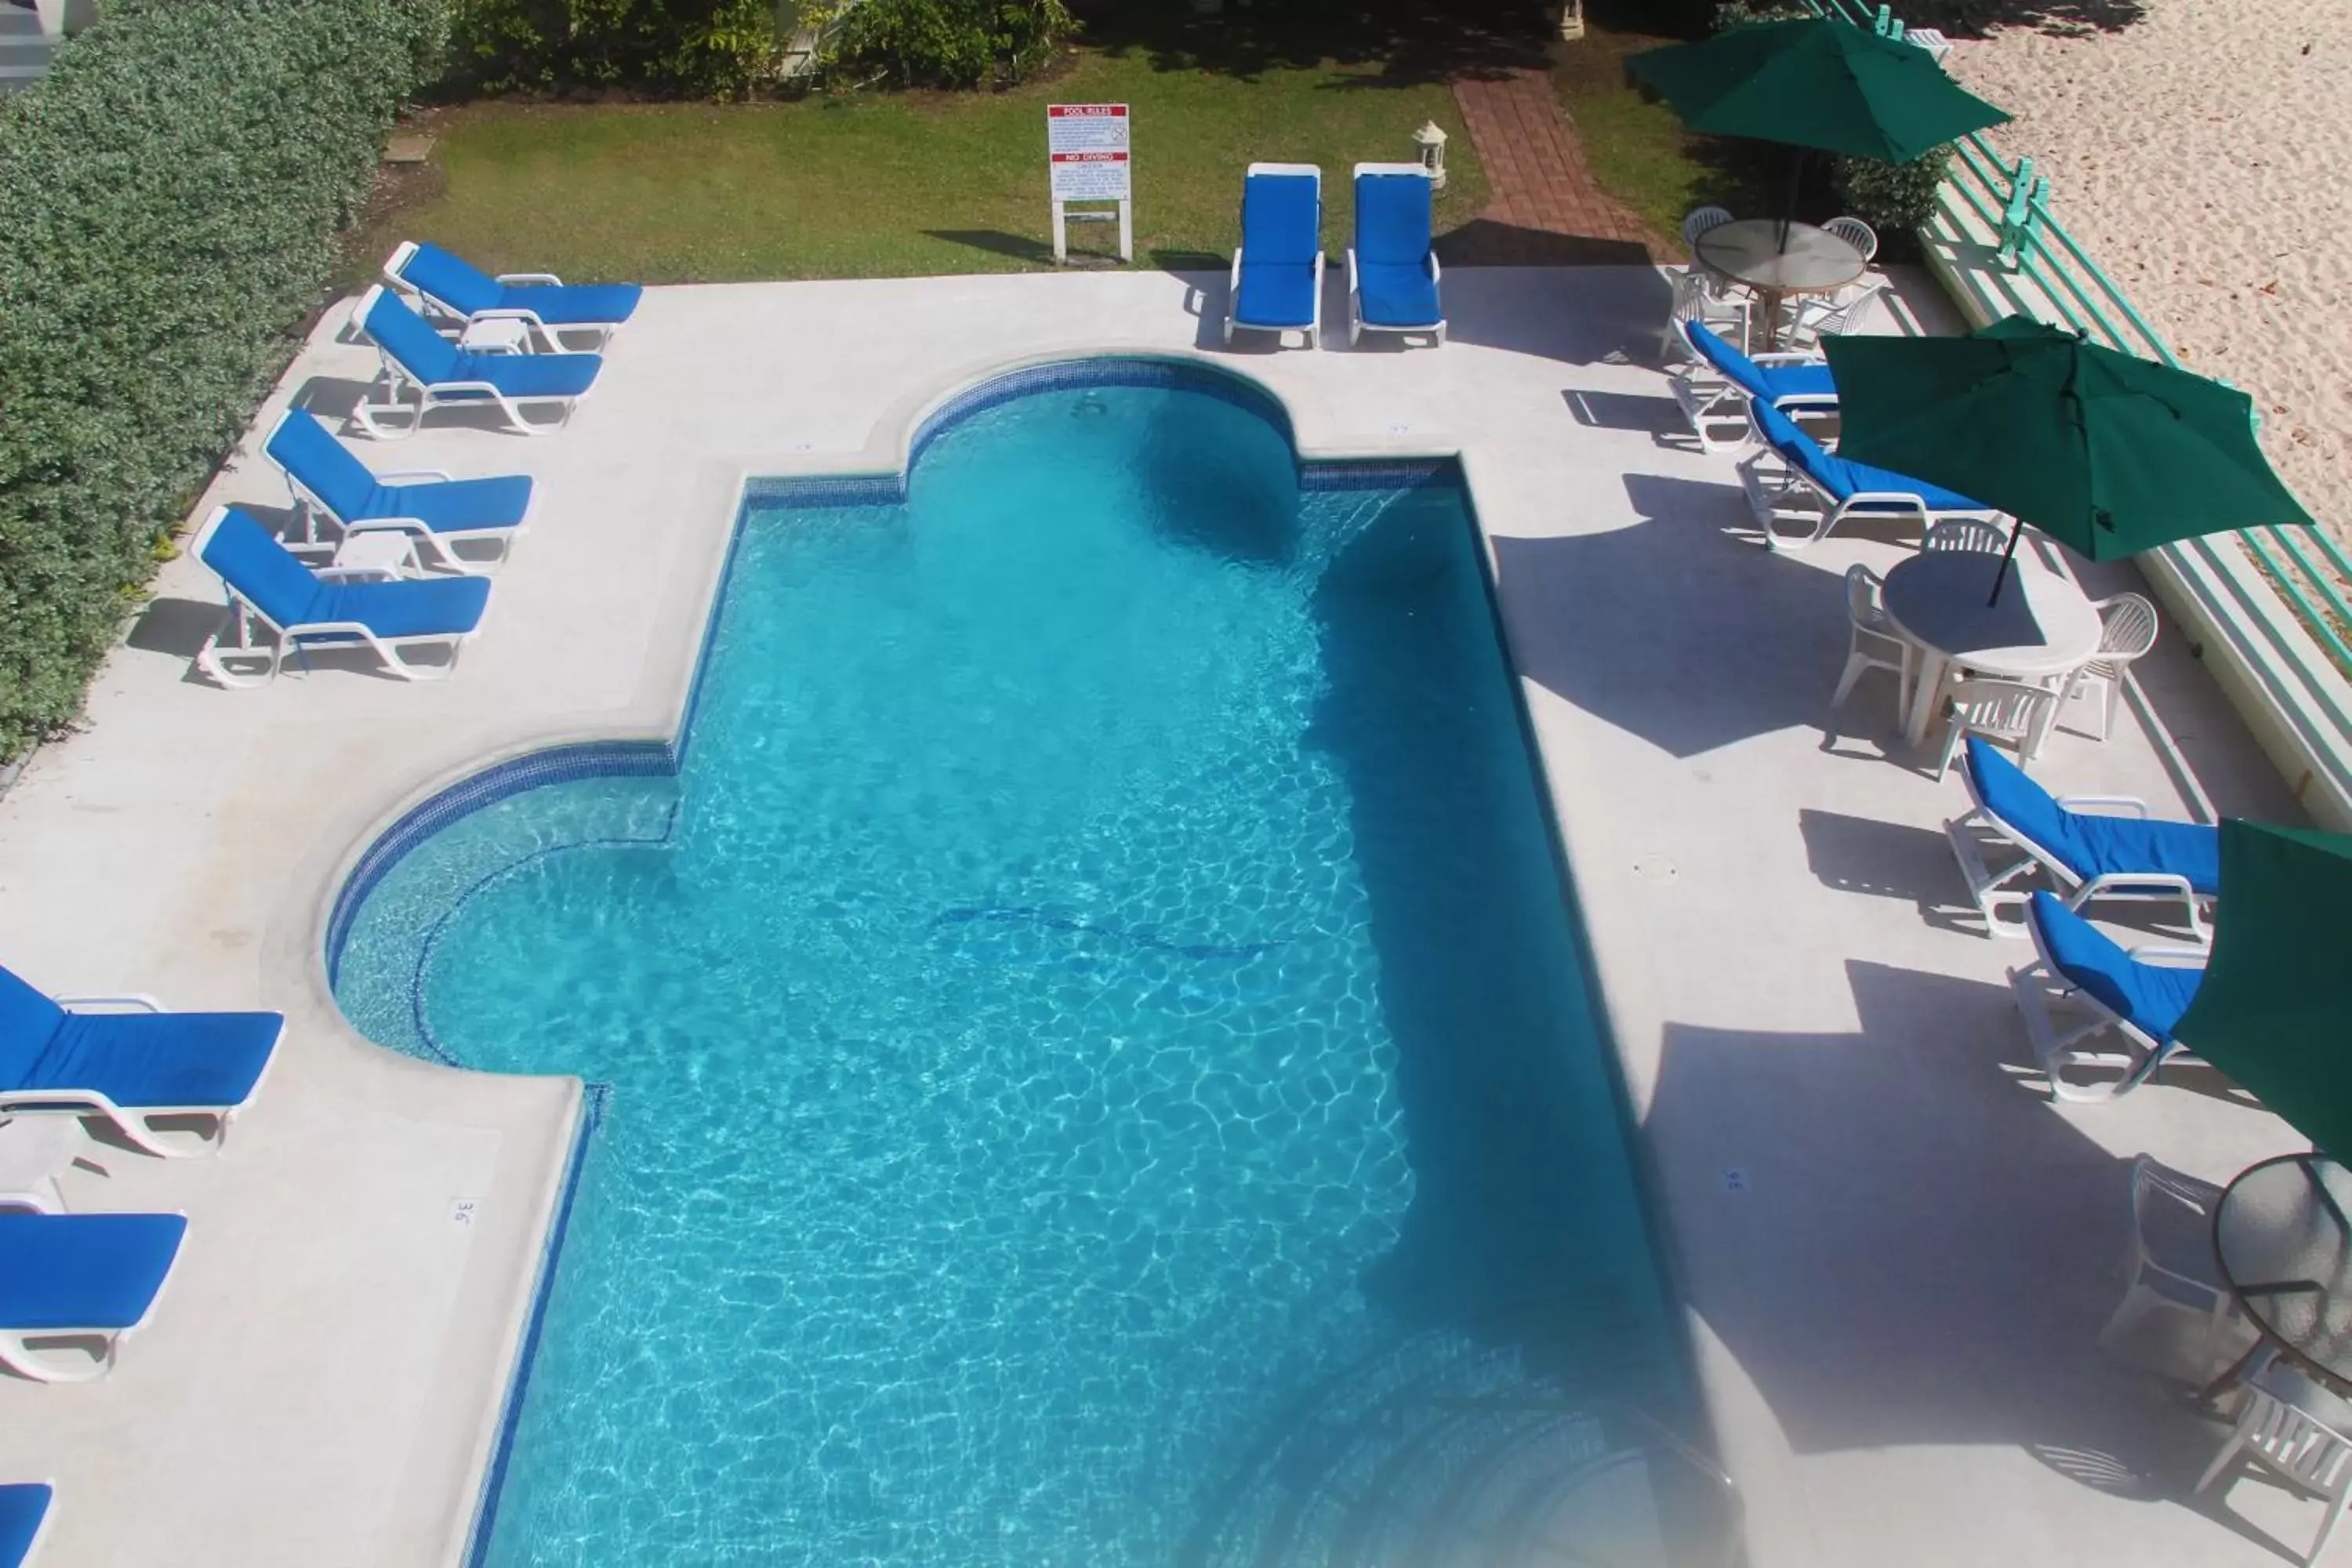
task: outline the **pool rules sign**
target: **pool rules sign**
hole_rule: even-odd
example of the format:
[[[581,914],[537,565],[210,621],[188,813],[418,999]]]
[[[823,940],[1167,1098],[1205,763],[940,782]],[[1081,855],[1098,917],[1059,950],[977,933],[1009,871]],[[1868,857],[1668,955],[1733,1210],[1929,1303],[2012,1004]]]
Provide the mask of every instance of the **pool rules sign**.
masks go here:
[[[1072,222],[1118,222],[1120,259],[1132,261],[1132,202],[1129,105],[1123,104],[1052,104],[1047,107],[1047,137],[1055,258],[1058,264],[1067,262],[1067,225]],[[1098,210],[1070,211],[1071,204],[1116,204],[1116,214]]]

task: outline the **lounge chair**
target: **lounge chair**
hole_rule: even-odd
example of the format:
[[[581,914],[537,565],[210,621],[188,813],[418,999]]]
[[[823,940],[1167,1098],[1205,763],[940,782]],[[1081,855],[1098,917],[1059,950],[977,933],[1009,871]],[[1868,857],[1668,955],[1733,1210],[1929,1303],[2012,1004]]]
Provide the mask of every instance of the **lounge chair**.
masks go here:
[[[47,1524],[54,1489],[48,1482],[0,1484],[0,1568],[22,1568],[37,1546]]]
[[[1959,494],[1893,471],[1852,462],[1826,452],[1785,415],[1753,397],[1748,405],[1757,437],[1767,448],[1742,462],[1742,488],[1769,546],[1776,550],[1799,550],[1818,542],[1851,516],[1915,518],[1923,531],[1937,519],[1955,516],[1992,517],[1996,510]],[[1804,531],[1794,534],[1780,531],[1782,522],[1796,522]]]
[[[403,293],[420,297],[441,314],[464,325],[499,320],[517,321],[551,351],[565,349],[561,335],[593,333],[592,347],[601,347],[638,306],[643,291],[639,285],[565,285],[552,273],[487,274],[453,253],[427,242],[403,241],[384,262],[383,278]]]
[[[2028,890],[2018,884],[2038,867],[2046,870],[2067,908],[2078,911],[2097,900],[2179,903],[2190,931],[2200,945],[2209,941],[2203,909],[2219,892],[2220,833],[2214,826],[2148,819],[2146,802],[2131,796],[2053,796],[1990,744],[1972,736],[1965,743],[1961,771],[1972,810],[1947,823],[1945,829],[1970,893],[1991,934],[2022,937]],[[1988,859],[1988,850],[2017,853],[1996,871]]]
[[[1311,164],[1253,162],[1246,171],[1242,215],[1242,243],[1234,255],[1223,339],[1229,343],[1236,328],[1276,332],[1303,331],[1308,347],[1318,347],[1324,258],[1320,247],[1320,168]]]
[[[284,1030],[284,1016],[276,1013],[173,1013],[147,994],[54,999],[0,965],[0,1118],[46,1113],[103,1118],[136,1146],[165,1158],[215,1152],[224,1143],[231,1119],[257,1094]],[[154,1122],[209,1121],[212,1131],[166,1135]]]
[[[454,575],[383,581],[379,574],[309,568],[246,511],[226,505],[209,518],[195,544],[198,557],[221,578],[228,594],[231,639],[225,645],[217,634],[198,651],[197,665],[222,686],[244,687],[261,679],[227,668],[230,658],[265,657],[248,642],[248,622],[257,620],[275,635],[267,655],[267,677],[275,678],[289,649],[359,645],[373,650],[395,677],[412,680],[438,678],[400,658],[402,648],[446,645],[450,658],[438,677],[453,673],[459,646],[479,629],[491,584],[480,575]]]
[[[0,1363],[26,1377],[48,1384],[92,1381],[110,1370],[121,1338],[146,1320],[176,1258],[187,1226],[184,1215],[128,1213],[52,1215],[0,1213]],[[61,1363],[36,1345],[86,1342],[95,1347],[88,1363]]]
[[[1778,352],[1748,356],[1701,321],[1676,318],[1671,327],[1690,355],[1670,374],[1670,388],[1703,451],[1737,450],[1756,439],[1755,426],[1747,411],[1751,397],[1796,417],[1834,414],[1838,396],[1828,365],[1816,355]]]
[[[352,411],[360,425],[377,439],[393,439],[413,435],[434,407],[495,405],[516,430],[527,435],[547,435],[561,427],[596,378],[604,360],[595,353],[501,354],[464,351],[441,337],[395,294],[377,284],[363,295],[354,313],[363,331],[378,348],[388,389],[385,402],[361,401]],[[560,412],[553,421],[537,423],[523,416],[523,406],[553,404]],[[394,429],[380,422],[383,415],[406,416],[406,425]],[[411,410],[407,400],[412,389],[415,406]]]
[[[2087,1102],[2113,1100],[2148,1079],[2167,1061],[2197,1061],[2177,1044],[2172,1034],[2195,995],[2208,954],[2201,949],[2146,947],[2127,952],[2048,891],[2037,890],[2028,900],[2024,922],[2038,952],[2036,963],[2009,972],[2010,983],[2036,1058],[2054,1099]],[[2068,1079],[2068,1070],[2084,1067],[2118,1073],[2112,1080],[2086,1083]],[[2055,1009],[2070,1004],[2088,1016],[2062,1034]],[[2086,1049],[2084,1042],[2111,1032],[2121,1037],[2121,1050]]]
[[[1355,241],[1348,249],[1350,345],[1366,331],[1429,334],[1442,346],[1447,331],[1439,293],[1441,267],[1432,247],[1433,185],[1429,172],[1419,163],[1361,163],[1353,169]]]
[[[527,475],[456,480],[441,470],[415,470],[378,475],[362,464],[315,417],[302,409],[289,409],[264,445],[264,453],[285,477],[310,540],[316,541],[315,517],[322,511],[345,532],[397,531],[407,535],[420,553],[458,572],[478,570],[478,563],[458,555],[451,545],[476,541],[497,542],[502,561],[515,538],[524,531],[534,486]]]

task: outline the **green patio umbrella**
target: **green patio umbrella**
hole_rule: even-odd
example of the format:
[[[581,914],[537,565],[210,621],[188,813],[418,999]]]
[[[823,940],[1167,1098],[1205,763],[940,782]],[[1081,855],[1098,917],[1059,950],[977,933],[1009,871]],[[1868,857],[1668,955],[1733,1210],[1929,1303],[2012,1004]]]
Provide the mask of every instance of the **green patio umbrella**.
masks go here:
[[[1729,29],[1706,40],[1644,52],[1626,60],[1631,76],[1664,97],[1691,131],[1901,163],[1969,133],[2011,119],[2007,113],[1962,89],[1923,48],[1839,20],[1818,18],[1748,25]]]
[[[2222,823],[2216,935],[2210,959],[2189,1007],[2174,1032],[2182,1044],[2226,1073],[2324,1150],[2340,1159],[2352,1159],[2352,837],[2232,820]]]
[[[2110,559],[2193,536],[2263,525],[2312,524],[2313,520],[2273,472],[2254,435],[2248,395],[2184,370],[2091,343],[2084,335],[2011,316],[1962,338],[1831,337],[1823,344],[1840,395],[1839,456],[1954,488],[2033,525],[2090,559]]]

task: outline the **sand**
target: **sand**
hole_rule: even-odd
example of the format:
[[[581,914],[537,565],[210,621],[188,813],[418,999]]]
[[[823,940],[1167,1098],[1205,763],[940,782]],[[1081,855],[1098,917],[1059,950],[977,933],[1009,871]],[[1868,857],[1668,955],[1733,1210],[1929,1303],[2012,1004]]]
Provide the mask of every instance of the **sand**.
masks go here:
[[[2005,155],[2030,154],[2053,182],[2052,210],[2191,367],[2247,389],[2263,414],[2263,443],[2283,477],[2338,539],[2352,534],[2352,0],[2148,0],[2145,15],[2116,31],[2062,35],[2020,26],[1996,28],[1986,41],[1958,40],[1950,64],[1960,80],[2017,117],[1992,135]]]

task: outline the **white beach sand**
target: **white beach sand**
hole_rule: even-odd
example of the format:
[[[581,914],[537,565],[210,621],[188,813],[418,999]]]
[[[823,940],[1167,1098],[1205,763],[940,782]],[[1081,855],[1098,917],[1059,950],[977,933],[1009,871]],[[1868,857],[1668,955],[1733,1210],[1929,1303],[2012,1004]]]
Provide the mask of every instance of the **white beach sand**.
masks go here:
[[[2060,37],[2023,27],[1999,28],[1986,42],[1958,40],[1951,64],[1958,78],[2017,117],[1992,135],[2005,154],[2029,153],[2053,182],[2052,209],[2190,366],[2247,389],[2263,413],[2263,441],[2277,468],[2314,514],[2342,538],[2352,531],[2352,0],[2148,0],[2146,16],[2117,32]]]

